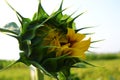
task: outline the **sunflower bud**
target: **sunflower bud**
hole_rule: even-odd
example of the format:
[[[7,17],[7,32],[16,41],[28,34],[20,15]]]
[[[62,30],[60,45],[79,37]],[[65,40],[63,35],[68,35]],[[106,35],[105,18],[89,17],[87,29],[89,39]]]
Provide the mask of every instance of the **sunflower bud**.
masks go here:
[[[55,77],[56,77],[59,72],[62,72],[67,78],[70,74],[70,67],[71,69],[74,64],[81,62],[81,60],[85,59],[85,51],[87,51],[90,45],[90,37],[88,40],[84,40],[84,39],[86,35],[79,33],[76,32],[74,20],[82,14],[82,13],[74,18],[71,18],[71,16],[65,15],[62,12],[66,9],[62,10],[62,6],[63,0],[62,2],[59,9],[55,12],[53,14],[49,15],[46,13],[41,5],[41,1],[40,3],[39,1],[38,10],[34,15],[32,20],[28,19],[30,18],[25,18],[20,15],[16,10],[9,5],[16,13],[19,21],[20,21],[21,25],[19,32],[14,32],[14,37],[18,40],[20,49],[22,52],[20,53],[20,57],[19,61],[24,63],[28,65],[33,65],[39,69],[44,70],[42,71]],[[9,32],[10,34],[10,31]]]

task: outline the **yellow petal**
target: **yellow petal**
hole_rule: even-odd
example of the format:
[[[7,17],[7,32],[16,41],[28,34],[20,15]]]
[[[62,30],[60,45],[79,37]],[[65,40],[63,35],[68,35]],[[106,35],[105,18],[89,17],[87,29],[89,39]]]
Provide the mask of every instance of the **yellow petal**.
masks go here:
[[[78,57],[82,59],[85,59],[85,56],[84,51],[78,50],[80,49],[72,48],[67,48],[64,50],[64,54],[68,54],[70,56],[74,57]]]
[[[69,41],[74,41],[75,39],[74,40],[75,32],[73,29],[69,28],[68,27],[67,37]]]
[[[56,55],[57,57],[62,55],[62,51],[61,48],[58,48],[56,51]]]
[[[56,54],[56,56],[60,56],[64,54],[64,52],[63,51],[69,48],[70,44],[68,44],[70,43],[66,44],[58,48],[58,50]]]
[[[53,43],[51,45],[60,47],[60,43],[58,39],[57,38],[52,41]]]
[[[88,38],[90,39],[86,40],[74,43],[71,47],[74,48],[76,48],[83,51],[87,51],[90,45],[90,40],[92,39]]]
[[[79,33],[75,33],[75,31],[73,29],[69,28],[68,29],[67,37],[70,42],[73,42],[80,41],[85,38],[85,35]]]
[[[80,41],[85,38],[85,35],[78,33],[76,33],[74,37],[75,37],[75,41]]]

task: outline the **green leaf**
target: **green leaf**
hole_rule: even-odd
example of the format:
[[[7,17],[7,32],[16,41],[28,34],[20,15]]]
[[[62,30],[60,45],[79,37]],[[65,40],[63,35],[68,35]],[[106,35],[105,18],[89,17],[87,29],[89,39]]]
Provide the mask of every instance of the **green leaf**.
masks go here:
[[[41,65],[34,61],[29,61],[31,64],[40,70],[42,70],[46,75],[51,76],[53,76],[51,74],[44,69]]]
[[[39,0],[38,11],[38,12],[34,14],[33,19],[34,21],[38,20],[36,21],[42,21],[48,18],[49,16],[44,10],[41,4],[41,0]]]
[[[28,66],[32,65],[31,64],[29,61],[29,59],[26,54],[25,52],[21,52],[19,53],[20,55],[20,60],[19,58],[18,62],[21,62],[27,65]]]
[[[90,63],[84,60],[81,60],[82,63],[83,61],[83,63],[94,67],[98,67],[97,66]]]
[[[49,72],[57,72],[58,71],[57,68],[57,59],[55,58],[49,58],[45,60],[44,61],[41,65]]]
[[[24,54],[28,57],[31,53],[31,49],[30,44],[31,46],[31,41],[29,40],[20,40],[19,38],[19,47],[21,51],[24,51]]]
[[[35,46],[31,48],[32,50],[32,51],[29,57],[30,57],[31,60],[35,60],[37,62],[42,63],[40,62],[47,58],[49,57],[47,56],[48,54],[47,55],[48,47],[41,46],[39,45],[40,46]]]
[[[65,61],[61,59],[63,59],[68,55],[63,55],[63,56],[51,58],[45,58],[45,60],[43,61],[41,65],[45,67],[47,71],[52,72],[58,72],[62,67],[58,65],[62,64],[61,65],[64,63],[58,63],[61,61]]]
[[[56,12],[60,12],[56,17],[56,19],[60,19],[63,15],[62,12],[63,0],[62,0],[59,8]]]
[[[91,35],[96,33],[81,33],[85,35]]]
[[[22,26],[22,20],[25,19],[22,15],[21,17],[21,14],[14,9],[7,1],[8,0],[5,0],[6,4],[16,13],[17,17],[21,24]]]
[[[19,33],[24,34],[27,30],[28,26],[31,21],[29,18],[25,18],[18,12],[5,0],[8,5],[16,14],[18,19],[21,24],[21,32]]]
[[[99,42],[105,40],[103,39],[94,41],[90,42],[93,43]]]
[[[31,20],[28,18],[21,17],[21,34],[26,32],[29,24],[30,24]]]
[[[18,26],[15,22],[11,22],[7,24],[4,26],[4,28],[12,31],[17,33],[18,35],[20,32],[20,30]]]
[[[66,10],[68,8],[66,8],[62,10],[59,10],[51,14],[51,15],[55,16],[52,18],[55,19],[58,21],[62,18],[63,14],[62,16],[62,12]]]
[[[17,35],[19,34],[15,32],[7,29],[0,28],[1,33],[2,32],[11,33]]]
[[[94,28],[92,27],[85,27],[75,30],[76,33],[79,31],[90,28]]]
[[[60,68],[69,67],[70,67],[75,64],[79,62],[80,62],[79,58],[66,56],[67,57],[60,58],[58,61],[58,65]]]
[[[18,41],[19,37],[15,35],[7,34],[8,35],[17,39]]]
[[[76,12],[74,12],[70,15],[68,15],[66,14],[61,17],[61,21],[65,21],[65,22],[69,19],[71,18],[72,20],[71,16]]]
[[[66,67],[66,68],[62,70],[63,75],[64,73],[65,79],[66,80],[71,80],[69,79],[70,77],[70,67]]]
[[[82,63],[78,63],[72,66],[74,68],[86,68],[87,67],[86,64]]]
[[[35,31],[42,26],[44,25],[38,24],[30,24],[26,26],[28,27],[27,28],[22,30],[25,32],[21,34],[22,39],[25,40],[31,40],[34,36],[35,38],[35,33],[36,35]]]
[[[69,18],[67,21],[68,24],[67,27],[74,28],[75,28],[73,25],[75,19],[82,15],[82,14],[85,12],[81,13],[75,17],[73,18]]]

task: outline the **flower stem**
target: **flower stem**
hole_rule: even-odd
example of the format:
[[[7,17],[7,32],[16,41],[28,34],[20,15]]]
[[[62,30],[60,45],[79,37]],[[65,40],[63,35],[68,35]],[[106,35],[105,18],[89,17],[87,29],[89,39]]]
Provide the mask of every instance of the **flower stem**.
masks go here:
[[[44,80],[44,74],[40,71],[42,70],[40,70],[36,68],[36,80]]]

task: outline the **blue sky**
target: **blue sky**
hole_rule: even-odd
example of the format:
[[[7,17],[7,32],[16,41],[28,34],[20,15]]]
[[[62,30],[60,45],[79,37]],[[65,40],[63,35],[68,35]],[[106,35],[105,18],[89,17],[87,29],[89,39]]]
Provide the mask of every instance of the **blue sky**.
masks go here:
[[[120,35],[119,37],[120,31],[120,8],[120,0],[64,0],[63,8],[64,8],[68,7],[68,11],[67,9],[64,13],[69,14],[77,10],[77,11],[73,16],[73,17],[78,14],[82,12],[86,12],[84,14],[77,19],[76,20],[76,24],[77,28],[89,26],[96,26],[93,28],[82,31],[82,33],[89,32],[93,32],[96,34],[91,35],[92,40],[106,39],[104,41],[93,44],[91,46],[95,47],[99,47],[97,48],[90,49],[91,51],[102,52],[116,52],[120,51]],[[14,59],[19,57],[19,53],[18,55],[19,50],[17,42],[14,38],[11,38],[0,33],[0,59],[5,58]],[[9,3],[25,17],[32,17],[33,13],[37,10],[37,1],[39,0],[13,0],[8,0]],[[0,22],[0,27],[4,26],[5,24],[13,21],[17,23],[19,26],[19,22],[18,22],[15,14],[6,4],[4,0],[1,0],[0,3]],[[49,14],[59,7],[58,5],[60,4],[61,0],[42,0],[42,4],[45,9]]]

